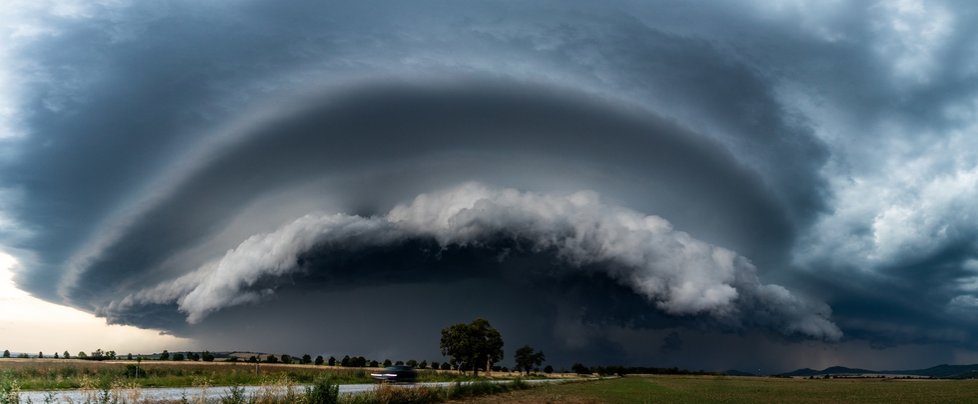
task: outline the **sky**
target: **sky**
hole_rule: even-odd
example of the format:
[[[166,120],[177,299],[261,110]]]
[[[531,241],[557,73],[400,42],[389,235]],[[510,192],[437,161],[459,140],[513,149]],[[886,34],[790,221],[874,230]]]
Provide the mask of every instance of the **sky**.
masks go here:
[[[895,369],[978,362],[978,63],[978,7],[967,1],[575,1],[511,2],[239,1],[14,1],[0,10],[0,318],[0,347],[14,351],[243,350],[437,360],[440,329],[484,317],[503,334],[507,356],[526,343],[542,350],[557,369],[575,362],[771,372],[832,366]]]

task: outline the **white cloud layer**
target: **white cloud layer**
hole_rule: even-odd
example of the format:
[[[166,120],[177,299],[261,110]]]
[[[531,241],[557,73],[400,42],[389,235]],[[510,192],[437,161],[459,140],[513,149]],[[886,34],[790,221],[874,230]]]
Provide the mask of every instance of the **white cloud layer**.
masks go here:
[[[668,220],[603,203],[594,192],[580,192],[564,196],[545,195],[508,189],[493,189],[472,182],[443,192],[419,195],[412,203],[394,207],[386,216],[364,217],[341,214],[309,214],[270,232],[254,235],[220,258],[183,277],[135,293],[106,307],[105,315],[139,304],[176,302],[192,324],[223,308],[257,301],[273,291],[255,288],[261,278],[283,276],[298,270],[296,263],[300,254],[323,244],[338,245],[353,249],[366,246],[381,246],[409,238],[433,237],[442,247],[453,245],[479,245],[498,236],[529,241],[535,251],[554,250],[569,268],[603,268],[614,279],[655,303],[660,310],[675,316],[706,316],[731,325],[753,325],[773,328],[785,333],[830,340],[840,339],[841,330],[829,320],[830,310],[826,305],[797,297],[781,286],[761,284],[753,265],[735,252],[694,239],[689,234],[673,229]]]

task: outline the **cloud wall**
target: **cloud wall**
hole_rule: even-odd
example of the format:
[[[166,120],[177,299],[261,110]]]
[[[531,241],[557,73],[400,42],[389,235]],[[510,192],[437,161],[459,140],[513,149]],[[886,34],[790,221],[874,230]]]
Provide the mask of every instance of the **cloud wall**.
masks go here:
[[[780,286],[760,283],[753,265],[735,252],[707,244],[675,229],[662,218],[602,203],[596,193],[580,192],[565,196],[542,195],[509,189],[492,189],[472,182],[443,192],[419,195],[409,204],[396,206],[384,216],[364,217],[341,214],[303,216],[271,232],[252,236],[219,258],[180,278],[138,292],[108,306],[104,315],[145,303],[163,304],[176,302],[190,324],[201,322],[211,313],[230,306],[256,302],[275,291],[257,288],[260,278],[279,278],[301,269],[299,256],[319,245],[331,245],[335,249],[360,249],[366,246],[380,246],[411,238],[434,238],[440,246],[477,244],[500,237],[526,241],[533,251],[554,250],[569,270],[595,264],[618,282],[634,290],[667,314],[678,316],[708,316],[724,323],[769,327],[788,335],[798,334],[817,339],[838,340],[843,334],[829,319],[831,311],[825,304],[801,299]],[[500,251],[500,260],[505,260],[505,251]]]

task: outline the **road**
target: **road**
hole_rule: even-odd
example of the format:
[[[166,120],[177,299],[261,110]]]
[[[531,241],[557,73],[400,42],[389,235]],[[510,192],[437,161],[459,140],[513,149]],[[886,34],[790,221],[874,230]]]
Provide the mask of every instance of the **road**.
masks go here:
[[[176,388],[147,388],[127,390],[116,390],[109,392],[111,398],[116,398],[120,401],[130,402],[146,400],[179,400],[184,397],[191,401],[203,399],[209,401],[215,401],[229,394],[229,387],[223,386],[212,386],[205,388],[196,387]],[[77,402],[99,402],[100,395],[105,393],[98,390],[55,390],[51,391],[27,391],[19,393],[21,402],[43,403]],[[261,394],[285,395],[287,391],[287,386],[241,386],[246,397]],[[343,384],[338,386],[340,394],[352,394],[372,391],[378,385],[374,384]],[[409,388],[421,386],[436,387],[449,387],[455,382],[428,382],[414,384],[394,385],[398,387]],[[568,381],[570,379],[535,379],[537,380],[523,380],[528,383],[548,383]],[[296,393],[304,392],[305,385],[296,385],[292,387]],[[512,381],[498,380],[493,383],[508,383]]]

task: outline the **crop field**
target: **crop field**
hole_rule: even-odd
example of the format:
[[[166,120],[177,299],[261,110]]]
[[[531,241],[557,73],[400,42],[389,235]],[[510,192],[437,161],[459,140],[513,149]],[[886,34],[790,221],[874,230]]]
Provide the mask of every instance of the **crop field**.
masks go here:
[[[929,403],[978,402],[978,380],[828,379],[796,379],[751,377],[700,376],[630,376],[620,378],[578,383],[540,386],[532,389],[467,400],[465,401],[484,404],[495,403],[693,403],[712,402],[737,403]]]

